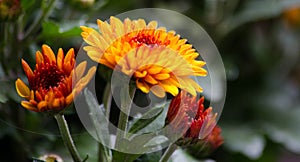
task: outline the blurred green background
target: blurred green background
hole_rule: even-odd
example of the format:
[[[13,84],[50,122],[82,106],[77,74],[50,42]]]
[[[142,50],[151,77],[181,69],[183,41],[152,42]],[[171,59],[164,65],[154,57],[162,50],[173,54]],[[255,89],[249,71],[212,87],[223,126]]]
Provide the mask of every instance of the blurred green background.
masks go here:
[[[161,0],[123,0],[65,0],[61,1],[49,0],[0,0],[0,7],[0,107],[0,161],[29,161],[32,157],[36,158],[47,153],[55,153],[66,159],[70,158],[58,134],[58,129],[53,118],[42,114],[27,111],[20,106],[21,99],[15,91],[14,82],[19,77],[26,81],[19,59],[24,58],[33,68],[36,49],[40,50],[42,44],[49,44],[55,52],[61,47],[66,51],[73,46],[77,52],[82,43],[79,26],[93,24],[98,19],[106,20],[112,15],[116,15],[129,10],[148,7],[162,8],[174,10],[188,16],[198,23],[205,29],[215,42],[223,59],[226,70],[227,80],[227,94],[225,106],[218,124],[222,127],[222,134],[224,138],[224,144],[207,158],[222,162],[249,162],[253,161],[262,162],[300,162],[300,61],[300,0]],[[95,160],[97,149],[95,141],[85,131],[78,118],[74,109],[70,108],[67,113],[66,117],[70,125],[75,142],[79,150],[83,155],[90,154],[90,161]],[[136,160],[139,161],[155,161],[157,152]],[[195,154],[185,155],[193,158],[196,162],[200,158]],[[104,81],[100,79],[99,83],[104,85]]]

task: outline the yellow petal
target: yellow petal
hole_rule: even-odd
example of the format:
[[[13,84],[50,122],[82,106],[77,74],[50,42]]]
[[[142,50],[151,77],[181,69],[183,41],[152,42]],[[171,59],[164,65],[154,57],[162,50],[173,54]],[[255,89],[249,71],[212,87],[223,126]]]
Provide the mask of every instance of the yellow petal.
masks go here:
[[[158,80],[164,80],[170,78],[170,74],[166,73],[161,73],[163,74],[158,74],[154,75],[154,78]]]
[[[114,31],[118,39],[123,33],[124,35],[124,28],[122,22],[117,18],[113,16],[110,17],[110,23],[113,30],[114,28]]]
[[[16,88],[17,92],[20,96],[29,100],[30,98],[30,93],[31,95],[30,90],[28,87],[22,80],[18,79],[17,80],[15,83]]]
[[[147,71],[141,71],[143,72],[138,71],[135,71],[134,76],[137,78],[142,78],[146,76],[147,75]]]
[[[165,91],[170,93],[174,96],[178,96],[177,95],[179,92],[178,87],[176,87],[176,86],[165,81],[163,81],[158,84],[165,89]]]
[[[137,78],[136,82],[137,88],[141,90],[141,91],[145,93],[149,93],[150,88],[149,87],[146,83],[140,82]]]
[[[96,66],[94,66],[90,68],[85,76],[82,78],[81,79],[80,84],[81,82],[82,86],[86,86],[93,77],[97,69]]]
[[[38,112],[38,109],[29,102],[27,101],[22,101],[21,104],[23,107],[29,110],[33,111]]]
[[[49,46],[44,44],[43,46],[42,44],[42,51],[43,55],[49,58],[50,60],[50,62],[55,62],[56,64],[56,59],[55,55],[52,50]]]
[[[164,67],[158,66],[153,66],[149,68],[148,71],[149,74],[156,74],[160,73],[163,68]]]
[[[150,92],[153,92],[156,96],[161,98],[165,97],[165,92],[164,88],[160,87],[162,86],[154,85],[156,86],[152,86],[150,90],[152,91]]]
[[[157,21],[152,21],[148,23],[147,27],[151,29],[156,29],[157,27]]]
[[[77,66],[75,70],[75,74],[76,82],[82,77],[85,71],[87,63],[87,61],[84,61],[82,62]]]

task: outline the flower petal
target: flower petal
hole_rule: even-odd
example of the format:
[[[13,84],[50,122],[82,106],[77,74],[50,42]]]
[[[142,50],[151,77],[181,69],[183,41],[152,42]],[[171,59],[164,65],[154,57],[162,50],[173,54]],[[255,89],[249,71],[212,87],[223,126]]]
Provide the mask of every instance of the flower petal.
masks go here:
[[[17,79],[15,83],[16,89],[18,93],[20,96],[29,100],[30,98],[30,93],[31,95],[30,90],[28,87],[22,80],[18,79]]]
[[[53,62],[56,63],[56,58],[52,50],[49,46],[44,44],[43,46],[42,44],[42,52],[44,56],[45,57],[46,56],[49,60],[51,64]]]
[[[27,101],[22,101],[21,104],[23,107],[29,110],[33,111],[38,112],[38,109],[29,102]]]
[[[64,53],[62,49],[63,48],[59,48],[57,56],[57,65],[60,70],[63,70],[64,54]]]
[[[32,76],[33,78],[33,73],[31,69],[25,60],[22,59],[22,66],[25,73],[29,81],[30,79],[31,81]]]

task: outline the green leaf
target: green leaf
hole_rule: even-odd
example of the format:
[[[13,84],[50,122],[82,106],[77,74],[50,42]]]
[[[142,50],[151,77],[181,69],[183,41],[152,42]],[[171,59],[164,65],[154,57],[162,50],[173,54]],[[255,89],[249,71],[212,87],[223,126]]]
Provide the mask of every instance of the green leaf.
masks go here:
[[[273,110],[268,112],[269,114],[263,124],[263,127],[266,132],[271,139],[277,142],[282,144],[287,149],[295,153],[300,153],[300,125],[299,127],[300,120],[299,115],[300,117],[300,110],[298,106],[297,108],[293,109],[285,110],[287,109],[271,109]],[[286,120],[281,120],[284,119]]]
[[[165,120],[168,110],[168,106],[169,108],[170,101],[167,101],[167,102],[161,105],[156,105],[158,106],[154,107],[155,110],[149,114],[150,116],[154,114],[155,114],[155,112],[159,113],[157,117],[152,121],[139,130],[138,131],[137,133],[142,134],[140,133],[145,133],[154,132],[159,130],[165,126]],[[159,112],[159,108],[162,108],[162,112]],[[139,120],[144,118],[146,117],[142,117],[138,119],[136,120]],[[146,112],[145,116],[147,114]],[[153,117],[154,119],[154,116]]]
[[[171,156],[169,161],[174,162],[205,162],[205,159],[204,161],[200,161],[196,159],[195,159],[191,156],[181,149],[177,149],[172,155],[173,156]]]
[[[87,89],[85,89],[84,93],[87,104],[90,111],[90,114],[89,112],[93,125],[94,123],[95,130],[99,141],[100,140],[102,144],[107,144],[110,139],[108,125],[109,124],[104,112],[104,107],[102,103],[99,107],[98,102],[91,92]]]
[[[0,103],[4,103],[8,100],[7,96],[2,92],[4,91],[0,92]]]
[[[45,21],[47,22],[43,22],[42,27],[42,32],[41,37],[50,38],[62,38],[71,37],[80,36],[81,31],[79,27],[78,23],[74,22],[69,22],[65,24],[58,24],[54,22],[50,21]]]
[[[26,10],[30,8],[30,7],[34,5],[36,0],[21,0],[21,3],[22,9]]]
[[[222,126],[222,133],[225,141],[224,146],[229,149],[235,152],[239,152],[245,155],[251,159],[255,159],[259,158],[262,154],[265,146],[265,140],[262,135],[259,134],[254,130],[247,127],[235,126]]]
[[[113,158],[112,162],[120,162],[122,161],[131,162],[135,160],[140,156],[142,155],[138,154],[128,154],[114,150],[113,149],[113,154],[112,152]]]
[[[148,125],[152,122],[160,116],[158,115],[161,115],[165,106],[163,105],[158,105],[158,106],[151,108],[151,110],[144,114],[143,115],[142,117],[135,121],[129,130],[129,133],[136,133]]]

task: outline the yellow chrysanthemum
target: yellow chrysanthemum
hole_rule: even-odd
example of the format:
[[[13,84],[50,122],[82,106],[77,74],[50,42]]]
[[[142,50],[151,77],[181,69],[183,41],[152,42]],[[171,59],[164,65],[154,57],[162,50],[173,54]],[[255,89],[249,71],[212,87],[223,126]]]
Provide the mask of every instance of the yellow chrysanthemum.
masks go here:
[[[97,20],[98,26],[101,33],[91,28],[83,26],[80,28],[84,31],[81,34],[85,42],[90,45],[83,47],[91,59],[113,69],[120,71],[130,76],[132,76],[136,83],[137,88],[138,88],[145,93],[151,91],[156,95],[160,97],[165,96],[165,92],[168,92],[175,96],[179,93],[178,87],[179,88],[183,89],[196,96],[196,92],[202,92],[202,88],[192,79],[189,77],[194,76],[206,76],[207,72],[202,68],[206,62],[197,60],[196,59],[199,55],[191,44],[187,44],[187,39],[181,39],[180,36],[173,31],[166,31],[164,27],[157,28],[157,21],[152,21],[148,24],[142,19],[135,20],[125,19],[123,23],[117,18],[111,16],[110,23]]]
[[[22,65],[25,72],[27,76],[30,88],[21,80],[17,78],[16,85],[16,90],[20,96],[26,99],[26,101],[22,101],[21,105],[25,108],[32,111],[39,112],[52,111],[57,112],[63,109],[72,103],[73,99],[87,84],[93,76],[97,68],[95,67],[90,68],[86,75],[83,77],[86,67],[87,62],[81,62],[75,69],[75,57],[74,50],[70,49],[64,57],[64,51],[60,48],[56,57],[50,47],[46,45],[42,45],[42,52],[38,51],[36,53],[36,64],[35,69],[36,70],[32,71],[28,64],[22,58]],[[72,88],[72,84],[74,85]]]

